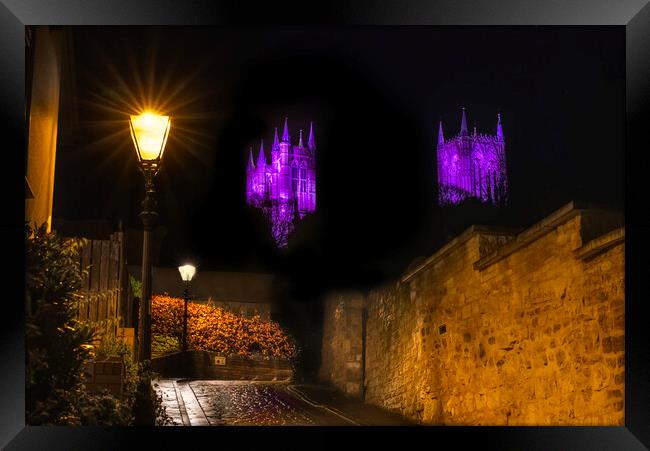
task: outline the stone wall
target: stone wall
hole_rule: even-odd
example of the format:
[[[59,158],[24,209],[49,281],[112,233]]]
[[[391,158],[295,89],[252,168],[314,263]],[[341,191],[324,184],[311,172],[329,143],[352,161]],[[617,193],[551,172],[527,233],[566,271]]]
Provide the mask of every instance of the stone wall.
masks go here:
[[[417,267],[405,273],[399,282],[372,291],[363,299],[366,312],[363,375],[366,402],[383,407],[425,424],[476,425],[624,425],[624,228],[611,229],[622,222],[622,216],[609,212],[586,210],[570,204],[520,234],[473,226]],[[357,333],[359,328],[349,328],[327,309],[323,347],[323,360],[328,368],[342,368],[351,356],[335,344]],[[338,299],[339,311],[360,300],[342,295]],[[340,387],[342,378],[326,376],[337,371],[325,371],[322,376]],[[326,362],[327,357],[335,359],[336,363]]]
[[[151,359],[151,369],[164,378],[183,378],[207,380],[247,380],[270,381],[291,381],[293,377],[293,368],[290,360],[272,357],[268,358],[260,355],[248,357],[235,355],[225,357],[221,354],[207,351],[190,350],[186,352],[178,352]]]
[[[323,335],[323,344],[321,357],[320,378],[335,385],[348,394],[360,397],[363,393],[363,370],[362,366],[363,356],[363,296],[359,293],[334,294],[325,300],[325,317],[332,320],[324,322]]]

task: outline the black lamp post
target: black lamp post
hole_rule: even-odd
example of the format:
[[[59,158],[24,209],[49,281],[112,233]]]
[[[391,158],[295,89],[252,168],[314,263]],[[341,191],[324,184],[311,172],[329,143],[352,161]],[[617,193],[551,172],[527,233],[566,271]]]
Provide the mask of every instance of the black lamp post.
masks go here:
[[[182,349],[184,352],[187,351],[187,311],[189,296],[189,285],[194,275],[195,275],[196,269],[193,265],[186,264],[178,267],[181,277],[184,283],[184,315],[183,322],[182,345]]]
[[[170,127],[170,118],[150,112],[144,112],[143,114],[130,116],[130,129],[141,170],[144,176],[145,184],[145,197],[140,215],[144,227],[143,240],[142,275],[142,296],[139,315],[138,360],[143,361],[151,358],[151,245],[152,231],[157,218],[155,195],[154,178],[159,170]]]

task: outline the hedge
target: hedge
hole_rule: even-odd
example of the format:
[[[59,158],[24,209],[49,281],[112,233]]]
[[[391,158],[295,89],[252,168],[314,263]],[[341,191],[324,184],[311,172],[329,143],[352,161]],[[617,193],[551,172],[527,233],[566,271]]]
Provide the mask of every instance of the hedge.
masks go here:
[[[272,321],[262,321],[259,316],[248,318],[234,314],[212,304],[201,304],[188,302],[188,348],[198,350],[219,352],[227,356],[232,355],[250,356],[256,351],[265,356],[287,358],[295,358],[298,352],[294,341],[278,324]],[[157,334],[175,336],[180,339],[182,335],[184,300],[164,295],[153,295],[152,300],[152,333]]]

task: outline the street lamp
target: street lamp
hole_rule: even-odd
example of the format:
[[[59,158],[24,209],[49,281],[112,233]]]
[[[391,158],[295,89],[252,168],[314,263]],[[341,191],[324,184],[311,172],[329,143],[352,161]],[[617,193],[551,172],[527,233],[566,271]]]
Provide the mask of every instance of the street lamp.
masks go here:
[[[182,351],[187,351],[187,311],[189,292],[189,284],[196,272],[196,269],[193,265],[188,264],[178,267],[181,277],[184,283],[184,311],[183,324],[182,347]]]
[[[151,233],[157,217],[154,184],[154,178],[159,170],[170,127],[170,118],[150,111],[146,111],[139,115],[131,115],[129,121],[131,134],[134,144],[140,168],[144,176],[145,184],[145,198],[142,204],[142,211],[139,216],[142,220],[144,228],[143,241],[142,274],[142,296],[139,315],[140,316],[138,337],[139,345],[138,360],[143,361],[151,358],[151,262],[150,258],[151,242]]]

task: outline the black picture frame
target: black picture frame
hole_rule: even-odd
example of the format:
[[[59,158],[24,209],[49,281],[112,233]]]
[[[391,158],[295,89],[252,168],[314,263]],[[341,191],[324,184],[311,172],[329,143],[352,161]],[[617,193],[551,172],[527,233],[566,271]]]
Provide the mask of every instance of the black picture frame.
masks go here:
[[[635,450],[650,447],[650,357],[644,284],[650,266],[644,250],[650,248],[650,209],[645,208],[645,185],[650,149],[650,8],[646,1],[574,0],[547,2],[528,0],[419,1],[381,2],[303,2],[299,4],[268,2],[252,5],[246,3],[206,0],[182,1],[160,0],[133,1],[125,0],[3,0],[0,6],[0,104],[4,157],[11,156],[11,167],[2,178],[7,187],[1,225],[5,242],[5,297],[0,345],[3,378],[0,433],[0,445],[9,449],[119,449],[140,446],[169,448],[175,445],[209,443],[229,449],[239,443],[246,449],[257,445],[278,447],[322,445],[339,446],[369,439],[380,443],[390,437],[410,446],[449,446],[464,448],[472,443],[487,448],[528,450],[569,449]],[[23,182],[18,165],[24,163],[21,151],[25,145],[25,44],[24,25],[258,25],[262,26],[285,25],[343,26],[366,25],[610,25],[626,27],[626,91],[627,101],[626,178],[626,394],[625,427],[462,427],[333,429],[329,428],[256,428],[243,430],[239,428],[166,428],[162,429],[73,427],[24,427],[24,337],[23,286],[16,282],[24,279],[23,265],[14,262],[24,262],[23,237],[24,204],[17,193]]]

